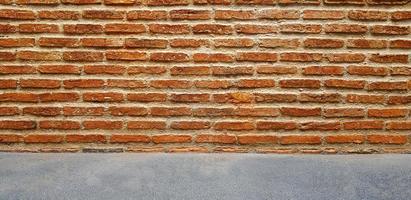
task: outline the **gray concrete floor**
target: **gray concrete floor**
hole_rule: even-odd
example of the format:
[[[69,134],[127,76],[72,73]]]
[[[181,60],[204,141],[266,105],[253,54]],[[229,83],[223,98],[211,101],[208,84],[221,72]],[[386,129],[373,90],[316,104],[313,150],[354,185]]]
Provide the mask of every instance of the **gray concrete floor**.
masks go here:
[[[251,154],[22,154],[0,153],[0,199],[10,200],[19,199],[33,199],[37,200],[50,199],[54,200],[67,199],[95,199],[102,200],[106,199],[169,200],[203,200],[264,200],[268,199],[279,200],[364,200],[411,200],[411,155],[273,155]]]

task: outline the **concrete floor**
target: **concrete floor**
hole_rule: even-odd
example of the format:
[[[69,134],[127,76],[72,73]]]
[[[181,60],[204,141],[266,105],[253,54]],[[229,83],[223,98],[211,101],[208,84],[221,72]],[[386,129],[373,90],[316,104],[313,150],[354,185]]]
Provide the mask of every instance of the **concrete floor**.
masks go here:
[[[269,199],[278,200],[380,200],[411,200],[411,155],[273,155],[251,154],[21,154],[1,153],[0,158],[0,199],[11,200],[17,199],[36,200],[50,199],[54,200],[67,199],[73,200],[78,199],[84,200],[91,199],[175,200],[265,200]]]

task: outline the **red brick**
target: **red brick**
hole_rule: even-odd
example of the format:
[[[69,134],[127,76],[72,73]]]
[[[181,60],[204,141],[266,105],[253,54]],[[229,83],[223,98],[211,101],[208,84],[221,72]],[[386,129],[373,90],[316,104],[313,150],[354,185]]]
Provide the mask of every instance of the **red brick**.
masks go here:
[[[327,136],[325,137],[325,141],[330,144],[334,144],[347,143],[361,144],[365,142],[365,136],[361,135],[333,135],[331,136]]]
[[[146,102],[162,102],[166,101],[167,97],[167,95],[162,93],[131,93],[127,94],[127,100],[129,101]]]
[[[88,62],[92,62],[103,61],[104,57],[103,53],[101,52],[80,51],[72,51],[70,52],[64,52],[63,55],[63,59],[66,61],[71,61]]]
[[[44,129],[56,129],[67,130],[80,129],[80,123],[76,121],[72,121],[62,120],[59,121],[55,120],[50,120],[46,121],[40,121],[39,124],[39,128]]]
[[[192,27],[192,30],[194,34],[209,34],[224,35],[228,35],[233,33],[233,29],[232,27],[228,25],[214,24],[197,24]]]
[[[329,24],[324,26],[324,31],[327,33],[332,33],[349,34],[359,34],[366,33],[368,30],[367,26],[355,24]]]
[[[187,25],[181,24],[183,25],[177,24],[149,24],[149,31],[154,34],[186,34],[190,33],[190,27]]]
[[[244,52],[240,53],[237,53],[236,59],[237,61],[250,62],[276,62],[277,60],[277,54],[275,53],[257,52]]]
[[[411,121],[393,121],[391,122],[387,122],[386,127],[386,129],[391,130],[411,130]]]
[[[257,102],[263,102],[267,103],[276,102],[296,102],[297,100],[297,95],[293,94],[279,93],[278,94],[272,93],[254,93],[256,103]]]
[[[125,13],[124,11],[120,11],[102,10],[84,10],[82,13],[82,17],[85,19],[124,19],[125,17]]]
[[[392,40],[394,41],[390,41],[390,48],[401,49],[411,49],[411,40]]]
[[[291,135],[287,136],[281,136],[279,139],[280,144],[288,145],[297,144],[313,144],[311,145],[317,144],[321,144],[321,137],[317,136],[311,136],[305,135],[307,136],[295,135]]]
[[[304,53],[291,52],[287,53],[281,53],[280,56],[280,61],[291,62],[317,62],[322,60],[323,55],[318,53]]]
[[[151,141],[151,139],[149,136],[145,135],[125,135],[115,134],[110,137],[110,143],[147,143]]]
[[[112,23],[110,24],[106,24],[104,27],[104,32],[108,34],[137,34],[144,33],[147,31],[144,25],[143,24],[119,23]]]
[[[20,87],[25,88],[38,88],[36,89],[44,88],[53,89],[60,88],[61,82],[60,80],[39,79],[38,79],[21,79],[19,85],[20,83]]]
[[[305,67],[303,70],[303,74],[306,75],[322,75],[339,76],[343,75],[344,70],[343,69],[342,67],[336,66],[308,66],[310,67]]]
[[[198,76],[205,75],[209,75],[211,72],[209,67],[203,66],[198,66],[196,67],[172,67],[170,70],[170,74],[174,76],[183,75],[194,75]]]
[[[59,52],[55,52],[37,51],[21,51],[17,52],[17,58],[21,60],[34,61],[58,61],[62,59],[62,57],[60,53]]]
[[[339,130],[341,129],[341,125],[340,122],[302,122],[304,123],[300,123],[300,125],[299,129],[305,131],[310,130],[327,131],[334,131]]]
[[[219,20],[249,20],[256,19],[256,16],[254,11],[250,10],[216,10],[214,15],[214,19]]]
[[[347,44],[346,44],[348,48],[353,48],[370,49],[379,49],[386,48],[387,46],[387,41],[383,40],[375,40],[357,39],[349,39],[348,41],[347,39]]]
[[[37,94],[29,93],[21,93],[15,92],[17,93],[4,93],[0,94],[0,102],[37,102],[38,100],[38,96]]]
[[[388,75],[388,69],[383,67],[378,67],[360,66],[348,66],[347,71],[349,74],[354,75],[367,76],[365,75],[378,76],[384,76]]]
[[[253,130],[255,127],[253,123],[249,122],[216,122],[214,125],[214,129],[220,131],[224,130],[239,131]]]
[[[186,107],[154,107],[150,108],[150,114],[154,116],[187,116],[191,115],[191,109]]]
[[[145,130],[152,129],[157,129],[162,130],[160,129],[165,129],[166,125],[167,124],[163,121],[129,121],[127,124],[127,129],[141,129]]]
[[[43,134],[45,135],[28,135],[24,137],[24,142],[27,143],[59,143],[63,142],[64,138],[64,136],[62,135],[49,135]]]
[[[389,90],[387,91],[394,90],[407,90],[408,86],[407,87],[407,82],[373,82],[368,84],[368,90]]]
[[[287,19],[298,19],[300,15],[299,11],[297,10],[288,10],[270,9],[264,9],[266,10],[259,11],[257,16],[261,19],[270,19],[274,20]]]
[[[285,33],[297,33],[304,34],[302,33],[313,34],[317,34],[321,32],[322,31],[322,27],[321,25],[311,24],[282,24],[284,25],[280,25],[280,32]]]
[[[127,20],[156,20],[167,19],[167,12],[165,11],[160,11],[142,10],[135,10],[127,12]]]
[[[209,102],[210,96],[209,94],[171,94],[170,97],[170,101],[175,102],[193,103]]]
[[[194,130],[209,129],[211,125],[210,122],[202,121],[174,121],[170,124],[170,128],[180,130]]]
[[[35,13],[29,10],[11,9],[0,9],[0,19],[18,20],[34,20],[36,17]]]
[[[218,53],[209,54],[205,53],[195,53],[193,56],[194,63],[195,62],[233,62],[234,60],[234,56],[230,54]]]
[[[385,102],[385,96],[381,95],[362,95],[352,94],[348,94],[346,97],[346,101],[350,103],[358,103],[375,104],[381,104]]]
[[[146,3],[147,5],[152,6],[171,6],[184,5],[188,5],[189,3],[189,1],[187,0],[148,0]]]
[[[186,9],[182,9],[180,10],[173,10],[169,12],[170,18],[173,20],[204,20],[209,19],[211,18],[211,14],[210,11],[206,10],[194,10]]]
[[[23,136],[14,134],[0,134],[0,143],[15,143],[22,142],[23,140]]]
[[[409,57],[409,56],[405,54],[401,55],[391,55],[383,54],[385,55],[377,54],[372,54],[370,58],[369,59],[370,61],[378,63],[408,63]]]
[[[321,108],[298,108],[286,107],[282,107],[281,110],[282,115],[286,116],[299,117],[320,116],[321,114]]]
[[[81,70],[79,67],[72,65],[41,65],[37,67],[37,71],[43,74],[80,74]]]
[[[278,32],[278,28],[277,26],[267,25],[259,25],[245,24],[241,24],[239,25],[235,25],[234,27],[236,32],[240,34],[250,35],[261,34],[269,34],[276,33]]]
[[[341,48],[344,46],[344,42],[343,40],[333,39],[322,39],[314,38],[310,38],[305,40],[304,41],[304,47],[311,48]]]
[[[163,134],[159,135],[153,135],[152,138],[153,143],[186,143],[190,143],[192,138],[190,135],[183,135],[177,134],[173,135],[169,134]]]
[[[383,25],[373,25],[370,30],[372,34],[381,35],[406,35],[410,33],[410,28],[407,26],[401,26]]]
[[[409,113],[408,109],[392,108],[388,108],[390,109],[368,109],[368,117],[388,118],[399,117],[403,117],[408,116],[408,112]]]
[[[285,80],[280,80],[279,83],[280,87],[285,88],[320,88],[320,86],[321,82],[319,80],[301,79],[289,79]]]
[[[98,102],[119,102],[123,101],[123,94],[121,93],[111,92],[101,93],[85,92],[87,93],[83,93],[83,101]]]
[[[82,38],[80,41],[81,46],[85,47],[100,48],[119,48],[124,46],[123,43],[125,42],[121,39],[115,38],[116,39],[108,38]]]
[[[42,47],[78,47],[79,45],[79,40],[74,38],[64,38],[46,37],[40,37],[38,41],[38,45]]]
[[[338,54],[330,54],[326,55],[326,58],[329,62],[334,63],[360,63],[364,61],[366,57],[364,54],[356,53],[355,54],[349,53],[340,53]]]
[[[389,14],[388,12],[380,11],[359,10],[358,10],[353,10],[348,12],[348,18],[352,20],[371,21],[384,21],[388,19]]]
[[[146,53],[145,52],[131,51],[107,51],[105,54],[107,60],[122,61],[144,61],[148,59],[148,57]]]
[[[391,14],[391,18],[393,21],[397,21],[410,20],[411,18],[411,11],[396,11]]]
[[[249,67],[216,67],[212,68],[212,74],[216,76],[226,76],[243,75],[252,75],[253,73],[253,68]]]
[[[150,56],[150,61],[159,62],[186,62],[189,60],[189,56],[187,54],[183,53],[176,53],[168,52],[165,52],[161,53],[151,53]]]
[[[73,88],[100,88],[104,86],[105,84],[106,83],[102,80],[96,79],[73,79],[71,80],[63,80],[64,88],[70,89]]]
[[[196,136],[195,141],[197,143],[213,143],[228,144],[232,144],[236,142],[236,137],[233,135],[222,135],[206,134],[203,134]]]
[[[337,93],[323,93],[319,94],[315,93],[300,93],[298,100],[301,102],[308,102],[327,103],[336,103],[341,102],[342,96],[341,94]]]
[[[0,107],[0,116],[9,116],[18,115],[20,113],[19,108],[15,107]]]
[[[303,13],[303,19],[306,20],[336,20],[343,19],[345,18],[345,14],[343,11],[333,10],[304,10]]]
[[[259,41],[259,45],[260,47],[269,48],[281,48],[294,49],[299,47],[300,45],[300,41],[297,39],[260,39]]]
[[[63,114],[66,116],[100,116],[104,114],[104,108],[102,107],[64,107],[63,110]]]
[[[327,118],[347,118],[358,117],[362,118],[365,116],[365,112],[364,109],[360,108],[326,108],[328,109],[324,109],[323,114],[324,112],[323,116]]]
[[[70,92],[55,92],[51,93],[41,93],[38,95],[41,102],[71,102],[76,101],[79,99],[79,95],[78,93]]]
[[[17,80],[0,80],[0,89],[16,89],[17,87]]]
[[[32,38],[15,38],[17,39],[11,38],[3,38],[5,39],[0,39],[0,47],[6,48],[17,47],[30,47],[34,46],[34,44],[35,40]]]
[[[106,136],[97,134],[77,135],[79,134],[70,134],[66,136],[66,142],[71,143],[106,143],[107,141]]]
[[[150,82],[150,86],[156,88],[178,88],[183,89],[192,87],[192,82],[184,80],[154,80]]]
[[[268,121],[258,121],[256,124],[258,130],[293,130],[297,129],[297,124],[294,122],[286,122]]]
[[[102,129],[106,130],[121,129],[123,125],[123,122],[121,121],[84,121],[82,124],[85,130],[86,129]]]
[[[209,44],[208,40],[196,39],[174,39],[170,41],[170,46],[174,48],[198,48],[204,46],[209,46]]]
[[[60,20],[76,20],[80,18],[81,16],[79,12],[75,11],[67,11],[61,10],[55,11],[41,10],[43,11],[38,11],[38,17],[41,19]]]
[[[125,46],[129,48],[155,48],[162,49],[166,48],[168,43],[167,40],[151,39],[139,39],[129,38],[125,40]]]
[[[148,110],[146,108],[140,107],[109,107],[109,109],[108,110],[111,115],[116,116],[144,116],[148,114]]]
[[[87,74],[118,74],[120,75],[125,73],[126,69],[124,66],[116,65],[86,65],[83,67],[83,71]]]
[[[29,115],[46,116],[56,116],[61,114],[61,108],[57,107],[24,107],[23,110],[23,114],[25,115]]]
[[[382,130],[384,125],[383,121],[351,121],[349,122],[343,122],[344,129],[347,130]]]
[[[408,142],[407,136],[403,135],[368,135],[367,137],[367,141],[372,144],[404,144]]]
[[[1,121],[0,122],[0,129],[11,129],[16,130],[31,129],[35,129],[36,127],[36,122],[32,121],[14,120],[3,120]]]

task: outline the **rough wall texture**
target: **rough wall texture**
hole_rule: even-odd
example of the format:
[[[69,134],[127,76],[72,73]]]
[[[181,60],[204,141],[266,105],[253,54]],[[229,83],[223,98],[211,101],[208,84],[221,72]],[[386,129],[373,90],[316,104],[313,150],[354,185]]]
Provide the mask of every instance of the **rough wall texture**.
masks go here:
[[[408,1],[400,0],[153,0],[0,0],[0,150],[5,151],[95,151],[99,152],[114,151],[216,152],[339,153],[411,152],[411,125],[410,114],[411,94],[410,38],[411,7]]]

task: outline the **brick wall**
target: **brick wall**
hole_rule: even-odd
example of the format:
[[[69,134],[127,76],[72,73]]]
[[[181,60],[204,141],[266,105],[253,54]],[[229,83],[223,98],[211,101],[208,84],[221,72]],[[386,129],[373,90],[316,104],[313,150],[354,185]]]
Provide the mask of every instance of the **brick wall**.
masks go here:
[[[89,151],[95,152],[122,151],[207,152],[346,153],[411,152],[411,93],[410,39],[411,5],[406,0],[144,0],[0,0],[0,151],[66,152]]]

